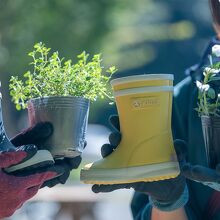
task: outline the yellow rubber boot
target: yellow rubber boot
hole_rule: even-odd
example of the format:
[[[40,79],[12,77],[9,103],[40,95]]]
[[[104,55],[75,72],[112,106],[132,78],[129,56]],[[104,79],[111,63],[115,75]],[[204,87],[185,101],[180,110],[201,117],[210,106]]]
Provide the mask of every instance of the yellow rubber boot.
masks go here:
[[[117,79],[112,81],[116,103],[119,116],[122,139],[116,150],[111,154],[105,158],[91,164],[86,165],[81,171],[81,179],[84,183],[95,184],[112,184],[127,183],[143,181],[157,181],[176,177],[180,172],[179,167],[174,148],[171,127],[172,93],[173,95],[172,75],[154,74],[156,75],[142,75],[140,80],[134,76]],[[137,86],[140,82],[140,87]]]

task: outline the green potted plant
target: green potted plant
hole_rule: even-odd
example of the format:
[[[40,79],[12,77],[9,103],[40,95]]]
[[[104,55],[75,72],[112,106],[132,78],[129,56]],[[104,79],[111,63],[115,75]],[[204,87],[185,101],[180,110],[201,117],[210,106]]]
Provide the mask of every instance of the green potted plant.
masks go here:
[[[84,149],[86,128],[88,121],[89,105],[90,101],[95,101],[99,98],[110,97],[107,87],[109,80],[116,70],[114,66],[107,69],[105,74],[103,74],[102,60],[100,54],[96,54],[89,61],[89,54],[83,52],[77,56],[77,62],[73,63],[71,60],[67,60],[60,58],[58,52],[51,53],[49,49],[42,43],[36,43],[33,50],[29,55],[32,59],[31,65],[33,69],[28,71],[23,74],[23,79],[19,79],[16,75],[11,77],[9,87],[12,100],[15,104],[17,109],[28,109],[29,123],[31,125],[41,121],[48,121],[52,123],[54,128],[53,135],[43,144],[42,148],[50,151],[54,158],[73,157],[80,155]]]
[[[202,81],[195,81],[198,89],[198,106],[196,109],[201,117],[202,127],[205,145],[208,165],[212,168],[215,168],[216,164],[220,162],[220,45],[214,45],[212,48],[212,55],[209,56],[209,60],[210,64],[204,69],[203,73],[204,77]]]

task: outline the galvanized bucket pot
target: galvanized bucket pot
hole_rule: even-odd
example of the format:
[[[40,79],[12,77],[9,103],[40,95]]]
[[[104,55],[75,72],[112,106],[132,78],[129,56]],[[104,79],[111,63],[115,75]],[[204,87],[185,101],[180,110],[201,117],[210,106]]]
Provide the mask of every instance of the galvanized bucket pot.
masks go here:
[[[85,142],[85,136],[88,122],[89,108],[89,100],[81,97],[72,97],[57,96],[53,97],[44,97],[40,98],[32,99],[28,102],[28,110],[29,122],[30,126],[31,126],[39,122],[52,122],[54,131],[53,133],[40,148],[49,150],[52,154],[54,158],[60,158],[67,157],[72,158],[77,156],[81,154],[84,148]]]
[[[203,116],[201,117],[202,127],[203,133],[206,151],[207,162],[208,162],[209,167],[215,169],[216,166],[219,162],[220,164],[220,119],[219,117],[209,116]]]

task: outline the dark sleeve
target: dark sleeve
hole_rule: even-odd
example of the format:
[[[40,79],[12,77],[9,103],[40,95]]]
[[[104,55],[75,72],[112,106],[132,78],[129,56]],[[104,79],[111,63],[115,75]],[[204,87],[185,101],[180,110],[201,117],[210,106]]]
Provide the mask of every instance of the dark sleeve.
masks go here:
[[[172,127],[173,139],[180,139],[184,140],[188,143],[188,124],[189,110],[193,107],[191,106],[190,105],[190,100],[192,99],[193,89],[194,88],[193,83],[191,76],[187,76],[184,80],[177,84],[174,88],[173,108],[172,115]],[[187,203],[184,208],[186,213],[189,220],[198,220],[198,219],[192,210],[189,204],[190,203]]]
[[[191,77],[188,77],[175,86],[174,93],[173,105],[172,118],[172,127],[173,135],[174,139],[182,139],[186,141],[187,141],[187,119],[188,113],[187,115],[188,107],[188,101],[190,93],[190,91],[192,83]],[[151,218],[152,205],[149,203],[148,196],[145,194],[136,192],[133,197],[131,204],[131,208],[133,217],[134,220],[150,220]],[[197,220],[190,208],[186,205],[185,209],[189,220]]]
[[[188,139],[187,131],[188,125],[188,117],[189,103],[192,86],[192,80],[190,76],[189,76],[175,86],[174,89],[173,107],[172,114],[172,125],[173,139],[181,139],[186,141],[187,143]]]
[[[134,220],[150,220],[151,216],[151,210],[152,208],[150,204],[149,203],[148,197],[147,195],[143,193],[135,192],[131,203],[131,209],[133,217]]]

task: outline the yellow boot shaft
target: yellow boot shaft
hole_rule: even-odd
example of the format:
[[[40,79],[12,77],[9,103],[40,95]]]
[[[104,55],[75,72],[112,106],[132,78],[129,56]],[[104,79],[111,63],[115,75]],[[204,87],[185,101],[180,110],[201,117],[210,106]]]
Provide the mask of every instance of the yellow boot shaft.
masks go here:
[[[171,128],[170,130],[171,117],[172,91],[167,92],[151,93],[138,95],[122,96],[116,97],[117,108],[119,115],[122,138],[121,142],[115,151],[111,155],[104,159],[106,161],[98,164],[99,168],[112,168],[110,169],[138,166],[146,164],[153,164],[176,160],[172,137]],[[135,106],[133,105],[136,101],[145,103],[143,105]]]

